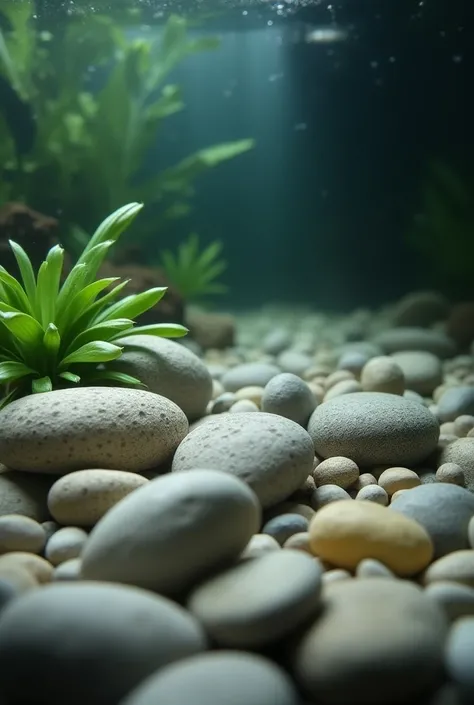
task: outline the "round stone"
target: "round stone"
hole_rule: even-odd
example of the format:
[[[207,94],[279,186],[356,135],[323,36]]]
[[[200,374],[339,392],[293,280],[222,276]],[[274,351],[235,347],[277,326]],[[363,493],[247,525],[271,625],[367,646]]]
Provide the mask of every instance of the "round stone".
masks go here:
[[[425,328],[413,326],[414,327],[399,327],[386,330],[377,335],[374,339],[374,343],[382,348],[386,354],[408,351],[420,351],[429,352],[442,359],[453,357],[456,351],[456,346],[453,340],[440,331],[433,330]]]
[[[390,357],[386,356],[377,356],[368,361],[362,370],[361,375],[361,385],[363,390],[367,392],[383,392],[392,394],[403,395],[405,387],[405,380],[403,372],[399,365]]]
[[[262,533],[270,535],[282,546],[292,535],[302,532],[306,532],[309,524],[309,520],[299,514],[295,514],[285,513],[272,518],[263,525]]]
[[[40,553],[46,542],[46,533],[41,525],[36,521],[28,517],[17,514],[0,515],[0,554],[12,551],[22,551],[34,553]]]
[[[84,387],[72,389],[55,390],[46,394],[33,394],[16,400],[0,411],[0,461],[13,469],[31,472],[47,472],[62,475],[75,470],[93,467],[99,467],[138,472],[155,467],[169,458],[188,431],[188,422],[184,413],[173,401],[143,390],[108,387]]]
[[[443,448],[439,460],[440,466],[449,463],[454,463],[460,467],[464,474],[465,487],[474,492],[474,437],[465,437],[457,439]]]
[[[182,409],[190,421],[205,415],[206,407],[212,396],[212,378],[204,362],[191,350],[176,341],[152,335],[135,335],[118,339],[117,344],[125,346],[121,357],[111,363],[111,368],[131,375],[141,380],[149,391],[170,399]]]
[[[453,581],[474,588],[474,550],[459,550],[446,555],[432,563],[423,575],[423,583],[426,585],[439,581]]]
[[[217,569],[220,565],[237,558],[245,548],[253,534],[258,532],[261,519],[260,507],[257,498],[247,485],[236,477],[213,470],[197,470],[192,473],[175,473],[156,478],[123,499],[108,512],[96,525],[90,535],[82,554],[82,574],[84,578],[131,584],[164,594],[175,595],[190,588],[210,571]]]
[[[439,435],[439,424],[430,411],[418,403],[397,395],[377,392],[361,392],[340,396],[324,403],[317,407],[311,416],[307,429],[313,440],[317,455],[326,458],[340,455],[350,458],[359,465],[370,467],[378,465],[401,466],[410,466],[425,460],[436,448]]]
[[[419,702],[436,684],[443,667],[443,655],[447,629],[447,621],[440,607],[433,601],[427,598],[419,587],[407,581],[375,578],[362,578],[324,583],[325,608],[312,625],[291,648],[295,674],[299,684],[321,705],[404,705],[409,702]]]
[[[190,595],[187,606],[200,622],[217,645],[224,648],[252,649],[268,644],[293,631],[316,613],[320,605],[321,569],[317,561],[304,552],[286,549],[279,551],[274,551],[251,561],[245,561],[221,573],[198,586]]]
[[[421,481],[418,475],[413,471],[407,468],[398,467],[395,467],[384,470],[379,478],[378,483],[380,486],[384,488],[389,496],[400,490],[410,489],[421,484]]]
[[[446,483],[433,483],[416,487],[404,493],[391,502],[390,509],[394,512],[398,512],[416,521],[423,526],[429,534],[434,544],[434,557],[438,558],[454,551],[468,548],[468,528],[469,522],[474,513],[474,495],[466,489]]]
[[[53,705],[114,705],[148,676],[164,666],[204,650],[207,644],[203,629],[192,616],[181,607],[165,598],[128,586],[80,582],[76,583],[56,583],[29,592],[10,602],[4,610],[0,624],[0,669],[2,673],[2,694],[6,702],[37,702],[39,693],[41,701]]]
[[[266,534],[260,533],[258,534],[254,534],[242,553],[239,558],[244,560],[256,558],[269,552],[282,549],[280,545],[273,536]]]
[[[463,486],[464,486],[465,482],[464,473],[461,467],[455,463],[445,463],[439,466],[436,472],[436,481],[441,482]]]
[[[64,527],[55,532],[47,542],[45,550],[45,557],[52,565],[57,566],[62,563],[71,559],[74,559],[79,557],[88,537],[87,533],[82,529],[78,527]]]
[[[328,505],[319,510],[309,524],[310,546],[313,554],[337,567],[349,570],[355,570],[360,561],[366,558],[378,559],[398,576],[411,576],[426,568],[433,556],[433,547],[429,535],[421,525],[373,502],[363,502],[343,500]]]
[[[318,487],[329,484],[341,486],[345,490],[352,486],[359,479],[359,469],[356,463],[349,458],[334,456],[323,461],[317,465],[313,472],[313,477],[317,486]]]
[[[47,498],[48,508],[55,520],[61,524],[90,527],[96,523],[116,504],[122,499],[136,489],[147,483],[148,479],[138,474],[115,470],[93,469],[74,471],[58,479],[52,486]]]
[[[306,426],[310,416],[316,405],[316,401],[314,396],[307,384],[297,375],[290,373],[283,373],[277,375],[270,380],[265,387],[262,399],[262,411],[279,415],[290,419],[303,426]]]
[[[55,478],[47,475],[33,474],[9,470],[0,473],[0,515],[18,514],[32,518],[39,522],[43,522],[49,518],[46,499],[50,488]]]
[[[437,602],[444,611],[448,619],[452,622],[463,616],[474,615],[474,588],[468,586],[460,583],[449,580],[441,580],[429,584],[425,589],[425,595]]]
[[[342,500],[349,500],[351,498],[348,492],[338,485],[328,484],[315,489],[310,498],[311,507],[317,511],[323,507],[331,503]]]
[[[236,476],[248,483],[258,497],[263,507],[269,507],[286,499],[301,486],[312,471],[314,455],[314,447],[309,435],[298,423],[271,413],[259,413],[223,414],[210,419],[190,432],[178,447],[173,459],[172,472],[188,471],[197,468],[213,468]]]
[[[224,705],[301,705],[299,695],[287,674],[274,663],[257,654],[221,650],[187,658],[162,669],[147,679],[127,696],[119,705],[148,705],[161,703],[168,705]]]
[[[436,388],[442,381],[442,365],[440,359],[432,353],[419,351],[406,351],[393,354],[392,358],[402,371],[405,381],[405,386],[409,389],[418,393],[423,396],[430,396]]]
[[[18,569],[28,572],[35,580],[38,584],[48,583],[52,580],[53,567],[47,560],[37,555],[26,552],[15,551],[0,556],[0,575],[3,570]]]
[[[474,414],[474,387],[468,386],[455,386],[446,390],[437,402],[438,410],[438,417],[442,422],[455,421],[456,418],[462,415],[470,415]]]
[[[361,501],[368,501],[376,503],[382,506],[387,506],[389,503],[389,498],[387,493],[385,489],[377,485],[370,484],[361,488],[357,493],[355,499]]]
[[[281,372],[281,369],[275,365],[267,363],[255,362],[249,362],[240,364],[226,371],[221,377],[221,381],[226,391],[235,392],[244,387],[251,386],[258,386],[265,387],[268,382],[275,376]]]

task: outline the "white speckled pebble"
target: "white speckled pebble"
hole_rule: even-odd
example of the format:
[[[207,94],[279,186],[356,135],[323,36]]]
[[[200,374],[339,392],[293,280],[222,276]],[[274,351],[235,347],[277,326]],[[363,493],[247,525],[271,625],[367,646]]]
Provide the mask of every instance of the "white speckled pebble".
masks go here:
[[[52,565],[56,566],[68,560],[78,558],[88,537],[87,533],[82,529],[78,527],[63,527],[53,534],[46,545],[45,552],[45,556]]]
[[[57,480],[52,486],[48,496],[48,507],[51,514],[58,522],[64,525],[71,525],[88,527],[92,526],[118,502],[134,490],[147,483],[149,479],[137,474],[114,470],[88,469],[70,473]]]
[[[209,418],[206,422],[189,433],[179,446],[173,458],[172,467],[173,473],[192,470],[196,468],[211,468],[229,473],[242,479],[252,488],[265,508],[285,500],[302,485],[312,470],[314,455],[314,448],[309,434],[299,425],[293,421],[276,415],[263,412],[257,413],[223,414]]]

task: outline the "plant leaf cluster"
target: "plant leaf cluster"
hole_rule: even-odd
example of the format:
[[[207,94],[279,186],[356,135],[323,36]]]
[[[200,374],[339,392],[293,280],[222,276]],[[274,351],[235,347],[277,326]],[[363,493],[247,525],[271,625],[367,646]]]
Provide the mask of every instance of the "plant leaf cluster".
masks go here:
[[[188,330],[179,324],[156,324],[134,327],[134,319],[157,304],[166,292],[166,287],[158,287],[116,300],[128,282],[115,277],[96,279],[97,272],[109,250],[135,218],[143,205],[139,203],[131,203],[112,213],[97,229],[62,284],[61,277],[63,267],[64,249],[58,245],[51,248],[36,274],[24,249],[15,242],[10,242],[21,276],[19,281],[0,266],[0,385],[7,386],[7,392],[2,401],[2,406],[18,397],[29,393],[46,392],[68,384],[93,383],[105,380],[128,384],[140,384],[140,380],[128,375],[107,369],[103,364],[120,357],[123,348],[114,342],[125,335],[146,334],[167,337],[182,337]]]

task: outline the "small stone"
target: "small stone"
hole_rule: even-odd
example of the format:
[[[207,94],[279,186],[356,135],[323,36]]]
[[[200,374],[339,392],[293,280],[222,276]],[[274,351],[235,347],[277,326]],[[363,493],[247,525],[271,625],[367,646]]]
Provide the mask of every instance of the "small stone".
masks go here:
[[[309,533],[306,531],[294,534],[288,538],[285,542],[283,546],[284,549],[290,549],[301,550],[312,555],[311,550],[309,543]]]
[[[257,385],[263,387],[275,376],[281,372],[281,369],[275,365],[267,363],[250,362],[238,365],[227,371],[222,375],[221,380],[224,387],[227,391],[235,392],[244,387]]]
[[[260,647],[284,636],[302,624],[318,611],[320,604],[321,570],[317,562],[301,551],[286,550],[273,552],[251,561],[244,562],[221,573],[199,585],[191,594],[186,606],[205,628],[217,645],[226,648],[241,648],[248,649]]]
[[[65,561],[55,567],[53,574],[53,581],[67,581],[80,579],[81,575],[81,569],[82,563],[80,558],[72,558]]]
[[[292,646],[291,657],[297,682],[316,702],[326,705],[366,705],[370,704],[397,705],[420,702],[426,693],[435,687],[443,668],[444,645],[448,628],[446,619],[440,607],[426,597],[419,587],[405,580],[382,580],[378,578],[362,578],[354,580],[340,580],[324,585],[325,609]],[[472,672],[473,645],[469,652]]]
[[[403,372],[401,368],[392,358],[384,356],[379,356],[369,360],[362,370],[361,375],[361,383],[362,389],[366,392],[383,392],[392,394],[403,395],[405,387],[405,380]]]
[[[466,436],[468,437],[456,439],[443,448],[439,458],[440,465],[447,463],[455,463],[461,468],[464,474],[466,488],[474,492],[474,437]]]
[[[349,350],[343,353],[340,358],[338,364],[338,369],[342,370],[346,370],[352,373],[357,378],[359,378],[362,370],[365,365],[369,360],[369,356],[360,351]]]
[[[470,415],[474,414],[474,387],[466,386],[458,386],[449,388],[445,391],[437,402],[438,408],[438,417],[442,422],[449,421],[455,421],[456,418],[462,415]]]
[[[327,485],[323,485],[314,491],[311,497],[311,505],[314,510],[317,511],[323,507],[333,502],[351,499],[351,498],[347,491],[337,485],[329,484]]]
[[[324,402],[331,399],[345,394],[354,393],[362,391],[362,387],[360,383],[356,380],[350,379],[352,380],[344,380],[332,385],[326,393],[324,397]]]
[[[442,381],[442,365],[440,359],[435,355],[429,352],[417,351],[405,351],[392,354],[392,358],[402,371],[404,376],[406,387],[418,393],[423,396],[430,396],[434,390]]]
[[[61,528],[59,524],[57,522],[50,520],[44,522],[43,521],[41,525],[45,533],[46,538],[46,542],[50,539],[53,534]]]
[[[351,490],[358,492],[364,487],[372,485],[377,485],[377,480],[372,473],[361,473],[351,488]]]
[[[452,622],[464,616],[474,615],[474,588],[449,580],[439,580],[428,585],[425,589],[425,594],[436,602],[444,611],[448,619]]]
[[[53,566],[57,566],[67,560],[78,558],[87,540],[88,536],[84,530],[78,527],[64,527],[55,532],[46,545],[45,552],[45,557]]]
[[[82,554],[82,575],[84,579],[126,583],[167,595],[175,595],[187,590],[209,573],[239,556],[260,526],[261,512],[257,497],[244,482],[229,474],[212,470],[197,470],[187,473],[173,473],[156,478],[129,495],[111,509],[92,530]]]
[[[399,327],[386,330],[374,337],[373,342],[377,345],[381,347],[386,354],[407,351],[422,351],[429,352],[442,359],[453,357],[456,351],[456,346],[453,340],[440,331],[433,330],[414,326],[409,327]]]
[[[401,467],[395,467],[386,469],[380,476],[378,482],[379,485],[384,488],[389,496],[400,490],[412,489],[412,488],[421,484],[419,476],[413,471],[409,469]]]
[[[46,534],[41,524],[31,518],[16,514],[0,515],[0,554],[15,551],[34,553],[40,553],[46,542]]]
[[[361,501],[368,501],[373,502],[382,506],[387,506],[389,503],[389,498],[387,493],[385,489],[377,485],[371,484],[361,488],[358,492],[355,499]]]
[[[51,564],[43,558],[34,554],[23,552],[12,552],[0,556],[0,575],[3,569],[19,569],[27,571],[37,582],[41,584],[50,582],[52,578],[53,568]]]
[[[0,473],[0,515],[19,514],[33,519],[41,523],[49,518],[46,501],[48,492],[55,478],[45,475],[36,475],[10,470]]]
[[[253,386],[244,387],[235,392],[235,397],[237,401],[247,400],[253,402],[257,407],[261,407],[263,393],[264,391],[264,387],[258,386],[253,385]]]
[[[330,569],[324,572],[322,576],[322,581],[323,585],[334,582],[344,581],[345,580],[352,579],[352,576],[350,572],[344,569],[334,568],[336,569]]]
[[[115,470],[89,469],[72,472],[57,480],[51,487],[47,500],[50,513],[60,524],[90,527],[97,523],[110,509],[122,499],[136,489],[147,483],[148,479],[138,474]]]
[[[285,328],[275,328],[265,336],[262,346],[264,352],[270,355],[278,355],[286,349],[289,348],[292,342],[291,333]]]
[[[162,703],[166,705],[224,705],[301,705],[299,696],[288,675],[274,663],[257,654],[220,650],[180,660],[178,663],[159,670],[130,693],[119,705],[150,705],[154,703]]]
[[[302,426],[306,427],[308,420],[316,405],[316,400],[309,386],[297,375],[290,373],[282,373],[273,377],[266,385],[262,398],[262,411],[279,415],[292,420]]]
[[[454,426],[455,434],[459,437],[466,437],[471,430],[474,429],[474,415],[462,415],[457,417],[454,421]]]
[[[253,401],[246,399],[242,399],[235,402],[229,409],[229,413],[238,413],[259,412],[259,407]]]
[[[356,572],[356,578],[367,578],[378,577],[395,579],[394,573],[381,562],[375,559],[369,558],[365,558],[357,565]]]
[[[281,545],[282,545],[294,534],[308,531],[309,520],[298,514],[283,514],[273,518],[266,522],[262,529],[262,533],[270,535]]]
[[[462,703],[472,703],[474,700],[474,671],[472,665],[472,655],[474,652],[474,617],[469,616],[458,619],[452,627],[447,642],[445,663],[448,675],[450,678],[458,687]]]
[[[423,575],[423,584],[428,585],[437,581],[453,581],[470,587],[474,587],[474,550],[459,550],[446,555],[432,563]]]
[[[274,537],[267,534],[260,533],[254,534],[240,556],[240,559],[253,559],[272,551],[281,549],[281,547]]]
[[[277,358],[277,363],[283,372],[295,374],[302,377],[311,366],[313,361],[309,355],[295,349],[288,349],[280,353]]]
[[[359,477],[359,469],[356,463],[349,458],[344,457],[334,456],[319,463],[313,472],[313,477],[317,487],[330,484],[339,486],[346,490],[353,485]]]
[[[440,465],[436,472],[436,481],[441,482],[464,486],[465,481],[464,478],[464,474],[461,467],[455,463],[445,463]]]
[[[331,563],[335,566],[349,570],[355,570],[360,561],[366,558],[378,559],[396,574],[400,576],[412,576],[427,567],[433,557],[433,547],[430,537],[423,527],[415,521],[397,516],[396,512],[371,502],[343,501],[328,504],[318,511],[309,526],[310,544],[313,554]]]
[[[442,483],[432,483],[413,488],[392,502],[390,507],[391,511],[400,513],[416,521],[424,527],[431,537],[435,548],[434,558],[438,558],[454,551],[468,548],[468,528],[469,522],[474,513],[474,495],[467,490],[452,484]]]
[[[212,402],[211,407],[210,413],[215,414],[219,414],[227,412],[237,400],[236,394],[233,392],[223,392]]]

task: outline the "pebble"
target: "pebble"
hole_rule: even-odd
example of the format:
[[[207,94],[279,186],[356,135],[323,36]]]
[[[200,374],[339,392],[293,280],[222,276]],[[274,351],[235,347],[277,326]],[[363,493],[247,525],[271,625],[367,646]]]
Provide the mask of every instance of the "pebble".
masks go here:
[[[458,688],[461,699],[460,705],[468,704],[474,702],[474,671],[472,665],[472,656],[474,652],[474,617],[470,616],[465,616],[456,621],[451,630],[447,641],[446,652],[446,660],[445,658],[447,673]]]
[[[280,545],[274,537],[267,534],[259,533],[258,534],[254,534],[240,556],[240,559],[251,559],[259,557],[269,552],[282,549]]]
[[[383,464],[390,466],[409,466],[422,462],[436,449],[439,433],[439,425],[428,409],[399,395],[376,392],[360,392],[341,396],[319,405],[311,416],[308,426],[308,431],[313,440],[317,455],[322,457],[341,456],[349,457],[360,466],[372,467]]]
[[[0,517],[0,554],[15,551],[35,553],[40,553],[46,542],[46,534],[42,526],[36,521],[28,517],[17,514],[7,514]]]
[[[358,492],[355,498],[357,500],[368,501],[373,502],[382,506],[387,506],[389,503],[389,498],[387,493],[385,489],[377,485],[371,484],[361,488]]]
[[[277,541],[279,545],[283,545],[291,536],[298,533],[305,532],[308,530],[309,520],[299,514],[293,514],[287,513],[275,517],[266,522],[262,529],[262,533],[270,535]]]
[[[425,595],[436,601],[439,606],[443,609],[448,619],[452,622],[464,616],[474,615],[474,589],[466,585],[449,580],[439,580],[427,585],[425,589]]]
[[[237,401],[230,407],[229,412],[232,413],[237,413],[258,412],[259,408],[252,400],[242,399]]]
[[[356,463],[349,458],[337,456],[334,456],[323,461],[317,465],[313,472],[313,477],[317,486],[332,484],[347,489],[356,483],[359,477],[359,469]]]
[[[202,583],[191,593],[187,601],[187,607],[204,627],[214,643],[223,648],[241,648],[246,649],[259,648],[285,636],[316,614],[320,606],[321,570],[319,564],[305,553],[289,549],[269,553],[253,560],[244,562],[232,567]]]
[[[281,372],[281,369],[275,365],[268,363],[250,362],[237,365],[224,373],[221,378],[221,382],[227,391],[235,392],[244,387],[251,386],[258,386],[265,387],[268,382],[275,376]]]
[[[289,548],[297,550],[301,550],[312,555],[311,550],[309,543],[309,532],[305,531],[294,534],[287,539],[283,545],[285,549]]]
[[[465,482],[464,474],[462,468],[455,463],[445,463],[439,466],[436,472],[436,480],[439,482],[449,483],[461,486],[464,486]]]
[[[261,519],[260,506],[254,493],[244,482],[229,474],[212,470],[196,470],[191,473],[173,473],[156,478],[126,497],[109,511],[92,530],[82,554],[82,574],[85,579],[127,583],[168,595],[175,595],[190,588],[210,571],[217,569],[223,563],[236,559],[259,528]]]
[[[2,696],[9,702],[37,702],[39,692],[42,702],[52,705],[64,705],[65,697],[69,705],[114,705],[147,677],[164,666],[206,649],[207,641],[202,628],[194,618],[180,606],[162,597],[128,586],[93,583],[58,583],[28,592],[9,603],[2,613],[0,624],[0,669],[2,673]]]
[[[18,551],[5,554],[0,557],[0,575],[4,569],[19,569],[27,571],[35,580],[39,584],[49,583],[52,579],[53,571],[53,566],[48,561],[41,557],[31,553]]]
[[[314,454],[314,447],[310,436],[300,425],[288,419],[272,414],[262,412],[233,415],[225,414],[211,418],[204,425],[197,427],[187,435],[178,448],[173,459],[172,472],[188,471],[197,468],[206,468],[220,470],[242,479],[251,487],[264,507],[270,507],[286,499],[302,485],[312,470]]]
[[[331,386],[326,393],[324,397],[324,402],[331,399],[345,394],[354,393],[362,391],[361,383],[354,379],[348,380],[343,380]]]
[[[319,705],[366,705],[370,704],[397,705],[419,702],[425,693],[436,685],[443,668],[444,645],[447,633],[447,621],[441,609],[434,601],[427,599],[419,587],[407,581],[366,578],[354,580],[339,580],[324,584],[325,610],[292,647],[291,657],[297,681]]]
[[[211,414],[218,414],[223,413],[230,410],[230,409],[237,400],[236,394],[233,392],[224,392],[215,399],[211,405]]]
[[[38,587],[38,583],[34,576],[24,568],[11,566],[0,569],[0,613],[10,601],[17,598],[23,593],[34,588]]]
[[[474,588],[474,550],[459,550],[446,555],[432,563],[423,575],[423,581],[425,585],[438,581],[443,581],[447,580],[456,582]]]
[[[469,522],[468,527],[468,539],[470,546],[470,547],[474,549],[474,513],[473,515]]]
[[[72,558],[65,561],[56,566],[53,572],[53,581],[63,581],[78,580],[81,576],[82,561],[78,558]]]
[[[405,493],[392,502],[390,508],[394,512],[398,512],[420,523],[429,534],[434,544],[434,557],[439,558],[454,551],[468,548],[468,528],[469,522],[474,513],[474,495],[467,490],[458,486],[445,483],[434,483],[416,487]]]
[[[372,473],[361,473],[358,477],[350,489],[357,491],[357,492],[364,487],[372,485],[377,485],[377,480]]]
[[[442,381],[442,365],[439,357],[429,352],[417,351],[405,351],[392,354],[392,358],[402,371],[405,381],[405,386],[409,389],[414,391],[425,397],[430,396],[434,390]]]
[[[399,467],[393,467],[383,471],[378,480],[378,484],[385,489],[389,496],[400,490],[410,489],[421,484],[421,481],[418,475],[413,471],[407,468]]]
[[[29,472],[64,474],[71,471],[90,467],[107,468],[139,472],[156,466],[168,459],[188,432],[188,422],[182,410],[170,400],[148,391],[110,387],[82,387],[52,391],[45,394],[35,394],[18,399],[0,411],[0,461],[14,469]]]
[[[373,342],[382,348],[386,354],[409,351],[420,351],[429,352],[442,359],[453,357],[456,351],[456,346],[453,340],[442,332],[415,326],[411,327],[399,327],[383,331],[374,337]]]
[[[474,387],[466,386],[457,386],[446,389],[437,402],[439,419],[443,422],[448,421],[455,421],[456,418],[462,415],[470,415],[474,414]]]
[[[446,463],[455,463],[461,468],[464,474],[466,488],[474,492],[474,437],[468,437],[456,439],[448,445],[442,449],[439,459],[440,466]]]
[[[290,331],[285,328],[275,328],[266,335],[263,341],[262,348],[264,353],[271,355],[278,355],[286,349],[289,348],[292,342],[292,337]]]
[[[396,577],[392,571],[381,562],[375,559],[370,558],[366,558],[358,563],[355,573],[357,578],[365,578],[378,577],[394,579]]]
[[[45,550],[45,557],[53,566],[57,566],[62,563],[71,559],[74,559],[79,557],[89,535],[81,528],[71,526],[59,529],[47,542]]]
[[[238,401],[246,400],[251,401],[259,408],[261,407],[262,398],[264,390],[264,388],[259,386],[247,386],[249,387],[244,387],[235,392],[235,399]]]
[[[325,571],[322,576],[322,581],[323,585],[334,582],[338,581],[342,581],[352,579],[352,576],[350,572],[344,569],[334,568],[336,569],[330,569]]]
[[[370,358],[368,355],[361,351],[354,350],[350,350],[343,353],[340,357],[337,365],[339,370],[346,370],[352,373],[357,378],[359,378],[362,370]]]
[[[166,705],[264,705],[302,705],[299,696],[289,677],[279,666],[260,655],[228,650],[222,650],[185,658],[176,663],[159,670],[130,693],[119,705],[148,705],[162,703]]]
[[[316,406],[316,400],[308,385],[302,379],[296,375],[291,373],[281,373],[272,378],[267,384],[264,390],[262,398],[262,411],[280,415],[306,427],[310,416]]]
[[[405,377],[401,368],[391,357],[385,356],[380,356],[372,358],[368,361],[362,370],[360,378],[362,389],[367,392],[382,392],[399,395],[403,395],[405,388]]]
[[[401,516],[389,509],[372,502],[362,502],[342,500],[328,505],[318,511],[309,524],[310,544],[312,553],[338,567],[350,570],[355,570],[360,561],[366,558],[371,558],[379,560],[397,575],[409,577],[419,572],[428,566],[433,556],[433,547],[430,537],[423,527],[415,521]]]
[[[149,391],[171,400],[184,412],[191,422],[204,415],[208,403],[212,397],[213,386],[211,375],[201,358],[187,347],[173,340],[151,335],[134,335],[118,339],[117,344],[125,346],[120,358],[112,362],[110,367],[138,378],[144,383]]]
[[[115,470],[95,469],[88,469],[73,472],[61,477],[52,486],[47,497],[48,509],[55,520],[61,524],[85,527],[91,527],[115,505],[122,499],[136,489],[147,483],[148,479],[138,474]]]
[[[316,511],[329,504],[341,500],[347,500],[351,498],[347,491],[342,488],[339,485],[329,484],[327,485],[323,485],[314,491],[310,499],[311,507]]]
[[[294,349],[288,349],[280,353],[277,358],[277,363],[282,371],[294,374],[302,377],[308,369],[312,366],[313,360],[309,355]]]
[[[46,499],[54,477],[26,473],[9,470],[0,474],[0,516],[12,514],[19,514],[33,519],[39,522],[43,522],[49,518]]]
[[[470,415],[459,415],[454,421],[454,428],[455,434],[459,437],[465,437],[474,427],[474,416]]]

